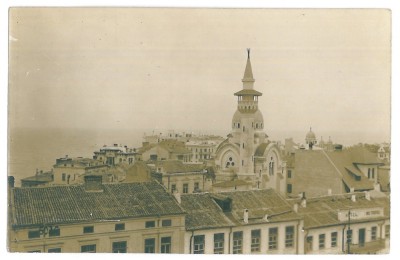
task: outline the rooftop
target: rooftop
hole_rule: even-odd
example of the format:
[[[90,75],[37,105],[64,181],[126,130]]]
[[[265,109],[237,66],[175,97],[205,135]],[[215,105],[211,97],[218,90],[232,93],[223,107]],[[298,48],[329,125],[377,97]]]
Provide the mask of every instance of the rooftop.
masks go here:
[[[248,209],[249,215],[248,224],[286,221],[299,219],[299,217],[292,209],[291,205],[272,188],[267,190],[259,190],[211,193],[185,194],[181,196],[182,200],[182,206],[188,214],[186,217],[186,229],[191,230],[222,227],[240,225],[246,225],[243,219],[243,215],[244,209]],[[225,202],[231,203],[231,211],[223,210],[217,202]],[[268,214],[268,221],[264,218]]]
[[[366,199],[364,193],[359,193],[356,195],[356,200],[354,203],[351,199],[351,195],[342,195],[328,196],[320,198],[307,199],[307,203],[305,208],[298,205],[298,214],[304,217],[304,225],[305,229],[342,224],[343,222],[338,219],[338,211],[354,210],[353,211],[357,210],[383,208],[384,212],[384,216],[379,216],[373,219],[378,219],[389,218],[389,198],[372,198],[369,200]],[[352,219],[353,224],[358,221],[366,221],[361,219],[360,220]],[[291,203],[299,203],[301,200],[295,200]]]
[[[156,182],[137,183],[103,184],[103,192],[87,192],[84,185],[57,186],[41,188],[13,188],[12,191],[12,225],[19,227],[26,226],[39,225],[44,223],[50,224],[76,223],[90,221],[115,220],[126,218],[148,217],[153,216],[183,214],[184,212],[172,195],[167,192],[163,186]]]
[[[161,161],[157,161],[155,164],[156,168],[158,168],[162,167],[162,171],[169,174],[174,173],[181,173],[198,172],[203,173],[205,170],[205,165],[201,164],[185,164],[181,161],[177,160],[165,160]]]

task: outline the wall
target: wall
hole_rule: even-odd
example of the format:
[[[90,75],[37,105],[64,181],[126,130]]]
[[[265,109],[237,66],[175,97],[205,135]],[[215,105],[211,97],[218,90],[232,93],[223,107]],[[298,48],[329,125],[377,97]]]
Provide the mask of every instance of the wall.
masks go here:
[[[96,252],[112,252],[112,242],[121,241],[127,241],[127,251],[133,253],[140,253],[144,252],[144,239],[149,237],[156,238],[156,249],[159,252],[161,236],[172,236],[171,253],[179,253],[183,251],[184,235],[184,216],[166,216],[158,218],[150,218],[130,219],[118,221],[96,222],[91,222],[79,224],[69,224],[59,225],[60,229],[60,237],[52,237],[28,239],[28,230],[36,230],[39,228],[12,230],[11,235],[10,251],[15,252],[24,252],[40,250],[42,252],[55,247],[61,248],[62,252],[80,252],[82,245],[96,244]],[[94,233],[90,234],[83,234],[83,227],[94,225]],[[161,219],[171,219],[172,223],[171,227],[161,227]],[[145,228],[145,221],[156,220],[156,227],[152,228]],[[125,223],[125,231],[115,231],[115,223]]]

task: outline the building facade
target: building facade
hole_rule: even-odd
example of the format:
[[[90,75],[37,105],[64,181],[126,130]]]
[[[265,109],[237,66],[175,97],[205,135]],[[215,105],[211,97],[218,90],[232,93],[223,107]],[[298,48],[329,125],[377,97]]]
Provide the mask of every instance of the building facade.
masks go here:
[[[11,188],[11,206],[9,210],[9,217],[10,223],[8,247],[11,252],[64,252],[75,253],[79,252],[138,253],[178,253],[183,252],[185,227],[185,213],[172,195],[167,192],[161,185],[155,182],[115,184],[102,184],[95,178],[87,178],[85,185],[58,186],[41,188]]]

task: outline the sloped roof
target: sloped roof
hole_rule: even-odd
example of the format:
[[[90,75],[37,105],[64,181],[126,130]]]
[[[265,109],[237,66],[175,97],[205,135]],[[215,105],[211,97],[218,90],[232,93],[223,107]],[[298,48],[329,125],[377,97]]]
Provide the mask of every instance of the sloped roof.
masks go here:
[[[141,154],[149,150],[154,147],[159,146],[163,148],[172,153],[179,154],[188,154],[192,152],[186,148],[184,143],[180,141],[171,139],[167,139],[169,140],[164,140],[158,143],[154,144],[149,144],[138,149]]]
[[[372,198],[369,200],[366,199],[364,194],[357,195],[356,202],[351,201],[351,195],[345,195],[327,196],[322,198],[308,199],[307,203],[305,208],[298,206],[298,214],[304,217],[304,226],[306,229],[310,228],[314,228],[333,225],[344,224],[338,218],[338,210],[357,209],[368,208],[383,207],[385,217],[378,217],[378,219],[389,218],[388,209],[389,211],[389,199],[385,198],[376,199]],[[358,221],[366,221],[364,220],[350,220],[354,223]],[[291,203],[298,203],[301,201],[297,200]]]
[[[188,213],[185,218],[185,225],[187,230],[205,229],[212,228],[224,227],[233,226],[234,224],[223,212],[221,208],[218,206],[209,193],[195,193],[191,194],[187,194],[181,195],[181,205],[184,210]]]
[[[249,216],[249,224],[260,223],[267,223],[263,216],[268,215],[268,222],[274,222],[294,220],[300,218],[296,213],[292,211],[292,206],[273,189],[266,190],[257,190],[213,193],[191,194],[185,194],[181,196],[182,201],[181,205],[188,214],[186,217],[186,229],[191,230],[222,227],[238,225],[246,225],[243,220],[243,211],[248,208]],[[213,198],[218,199],[225,200],[229,199],[232,204],[231,212],[224,212],[218,205]]]
[[[325,153],[333,163],[337,169],[341,172],[344,181],[348,187],[353,187],[357,190],[366,190],[373,189],[373,183],[366,178],[355,165],[360,164],[381,164],[378,160],[375,154],[369,152],[366,148],[362,147],[353,147],[342,151],[338,151],[328,152]],[[357,176],[361,179],[356,182],[352,175]]]
[[[126,170],[126,176],[124,182],[141,182],[150,181],[151,179],[151,169],[145,162],[141,161],[136,161],[133,165]]]
[[[21,179],[21,182],[42,182],[44,183],[53,181],[53,173],[49,172],[47,173],[39,174],[32,176]]]
[[[271,141],[266,141],[268,142],[261,143],[257,148],[255,152],[255,156],[263,156],[263,155],[265,151],[265,150],[269,144],[270,142]]]
[[[76,223],[90,221],[113,220],[127,218],[146,217],[150,216],[184,214],[184,212],[172,195],[167,192],[158,182],[146,182],[142,183],[103,184],[103,192],[87,192],[84,185],[57,186],[40,188],[14,188],[12,191],[12,201],[13,205],[12,209],[12,224],[16,226],[22,226],[39,225],[44,223],[49,224]]]

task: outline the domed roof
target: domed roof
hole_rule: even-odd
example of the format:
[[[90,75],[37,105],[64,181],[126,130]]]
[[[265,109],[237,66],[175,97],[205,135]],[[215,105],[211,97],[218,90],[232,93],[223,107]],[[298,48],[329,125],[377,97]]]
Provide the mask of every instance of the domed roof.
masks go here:
[[[263,123],[263,116],[260,110],[258,110],[253,113],[243,113],[238,110],[237,109],[232,119],[232,123],[238,122],[242,121],[239,119],[243,118],[247,118],[251,117],[254,118],[254,122]]]
[[[306,140],[316,140],[316,135],[315,134],[311,129],[310,127],[310,131],[309,131],[306,136]]]

